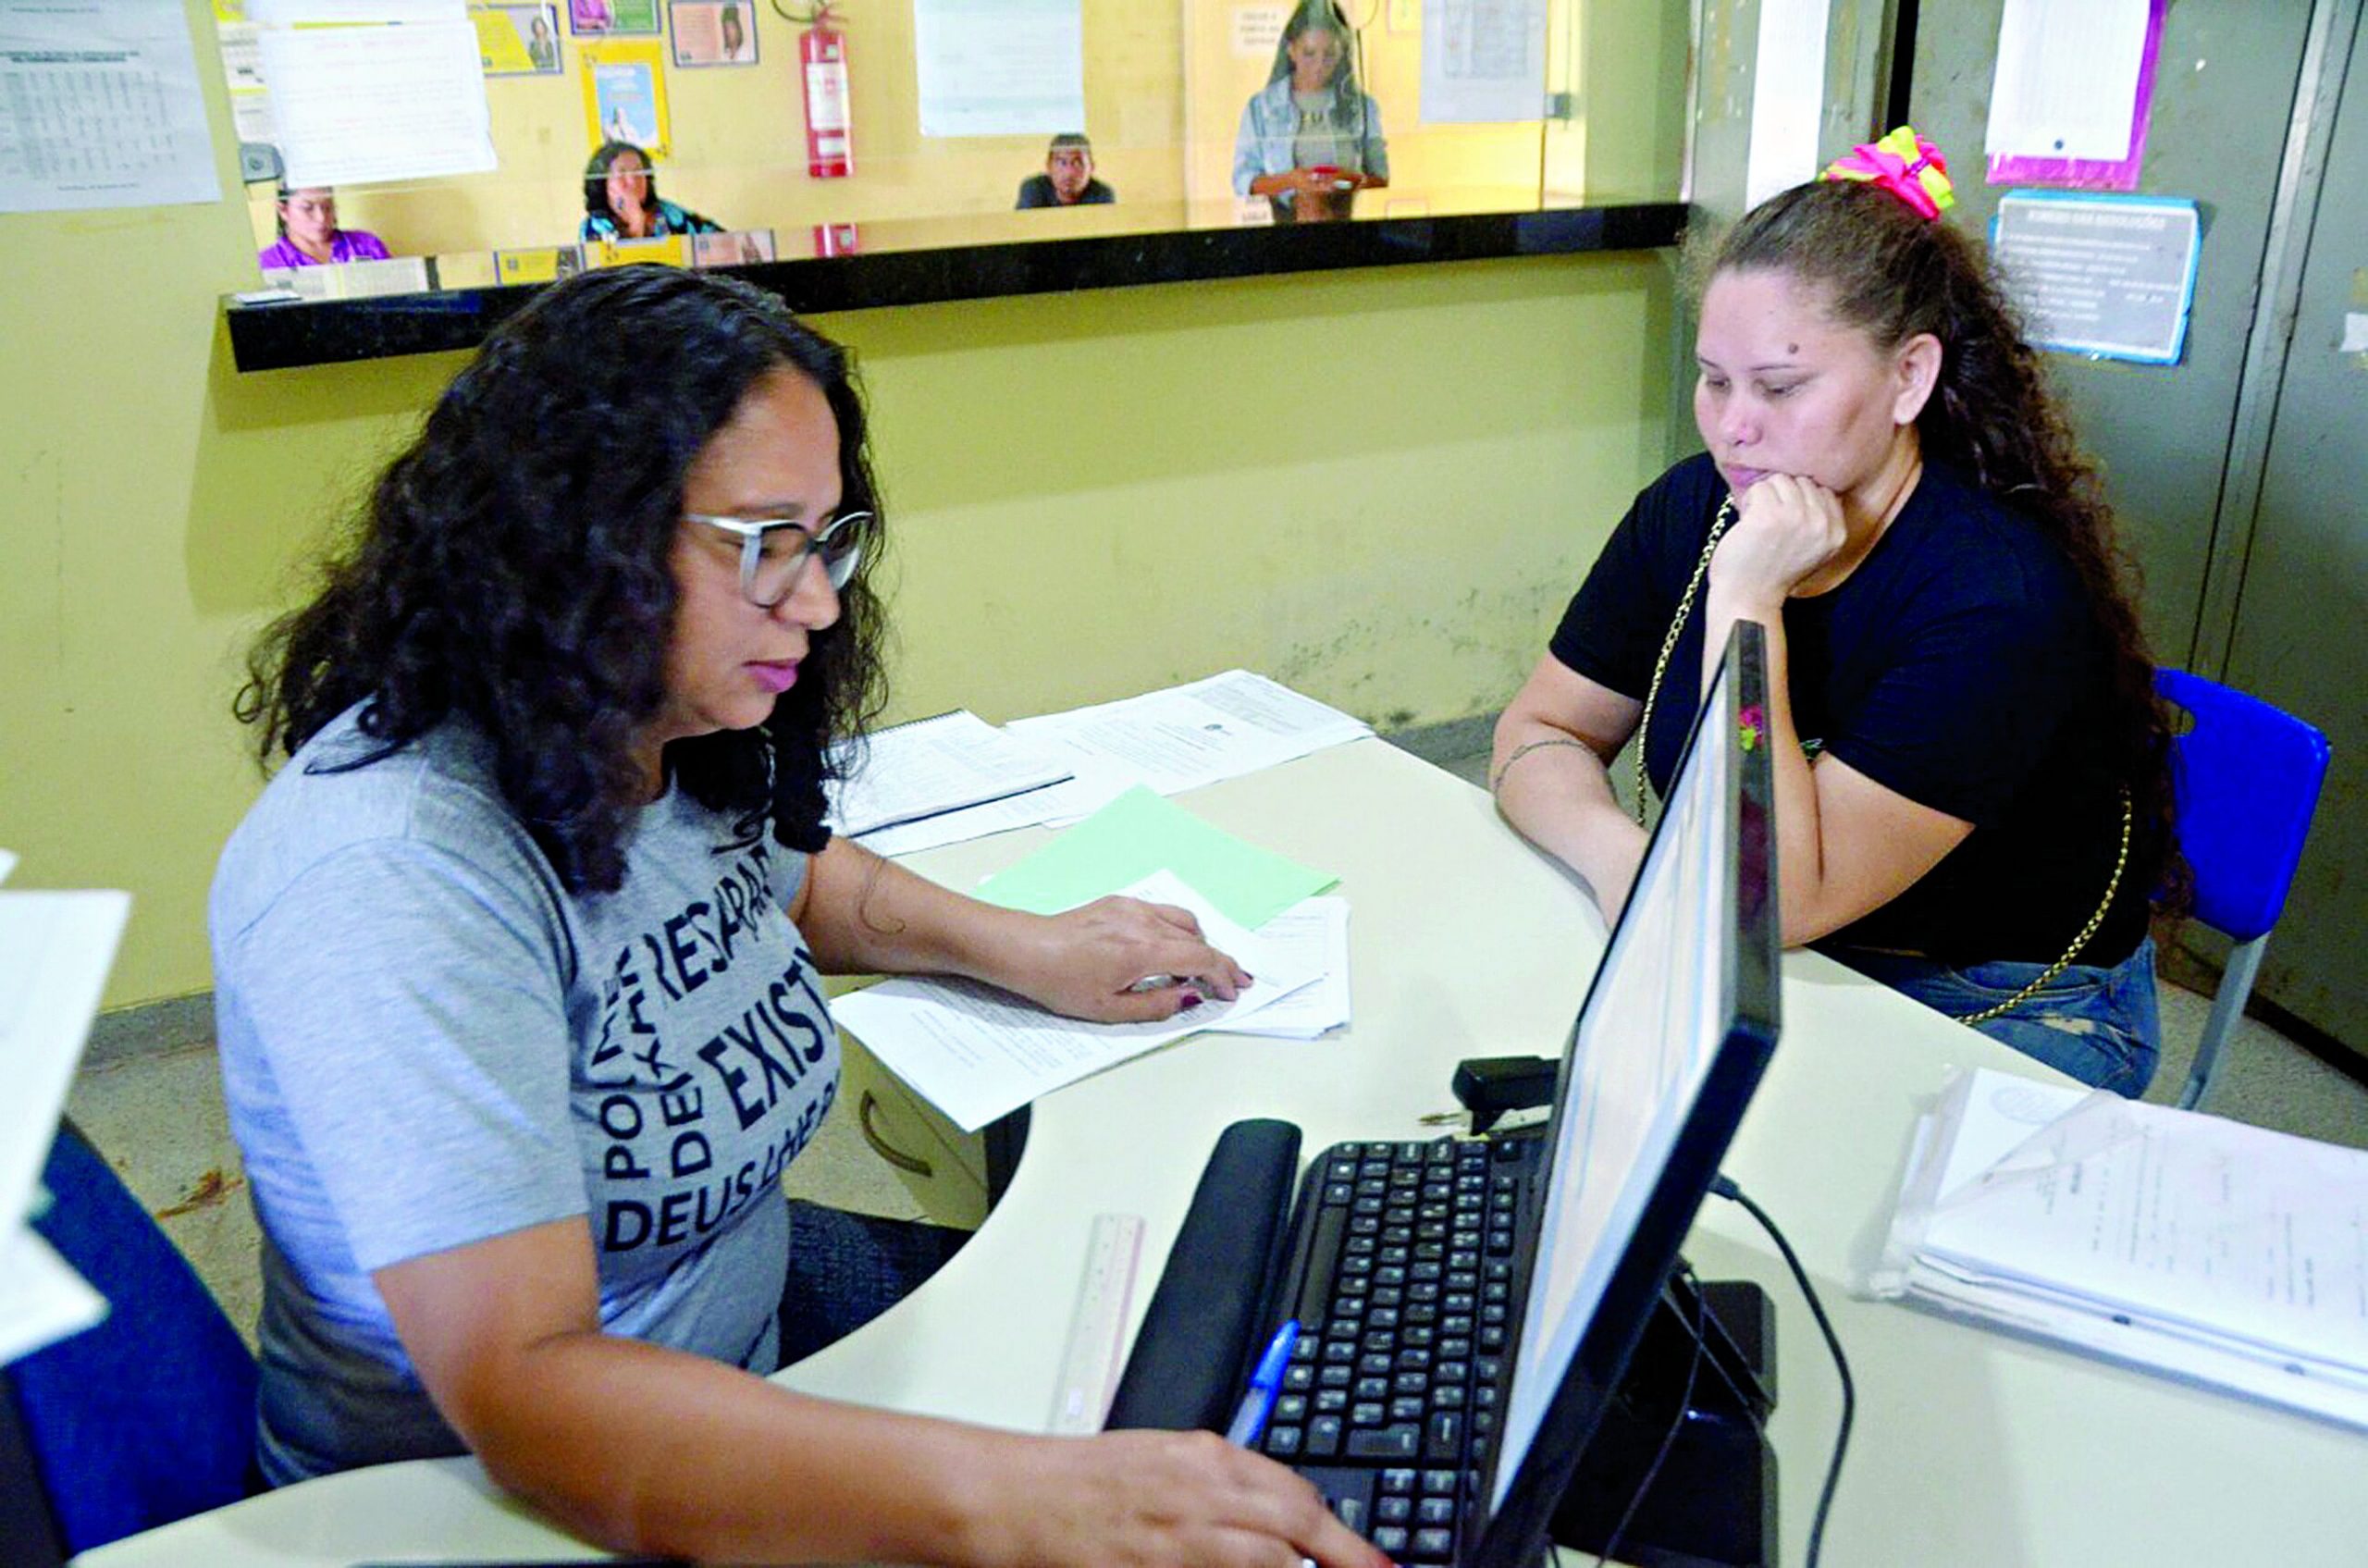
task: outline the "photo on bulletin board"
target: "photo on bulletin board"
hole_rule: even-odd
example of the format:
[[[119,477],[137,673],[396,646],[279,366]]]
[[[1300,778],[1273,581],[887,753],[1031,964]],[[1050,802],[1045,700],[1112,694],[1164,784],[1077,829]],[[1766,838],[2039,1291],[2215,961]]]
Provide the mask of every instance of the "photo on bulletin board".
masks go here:
[[[655,41],[597,42],[582,46],[584,99],[587,119],[588,145],[595,147],[611,141],[631,142],[660,161],[668,155],[671,140],[661,43]]]
[[[753,0],[669,0],[674,64],[684,67],[736,66],[758,63],[758,48]]]
[[[483,70],[487,77],[561,73],[559,6],[555,3],[480,6],[469,13],[477,31]]]
[[[771,262],[777,258],[773,230],[767,228],[715,233],[702,233],[692,236],[692,265],[697,268],[725,267]]]
[[[625,36],[654,36],[660,32],[660,0],[566,0],[571,32],[579,37],[615,35]]]

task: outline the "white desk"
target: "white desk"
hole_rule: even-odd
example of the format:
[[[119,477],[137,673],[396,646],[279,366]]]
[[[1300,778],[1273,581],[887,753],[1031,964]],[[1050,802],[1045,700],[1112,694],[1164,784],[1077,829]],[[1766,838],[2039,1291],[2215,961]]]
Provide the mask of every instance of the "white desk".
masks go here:
[[[1040,1101],[1013,1186],[979,1235],[929,1286],[864,1330],[783,1376],[808,1391],[1018,1428],[1043,1429],[1092,1215],[1126,1211],[1147,1218],[1137,1318],[1216,1134],[1235,1118],[1265,1114],[1300,1123],[1309,1153],[1343,1139],[1426,1137],[1422,1114],[1451,1106],[1449,1072],[1465,1056],[1558,1051],[1602,943],[1602,925],[1577,887],[1512,836],[1480,791],[1372,739],[1193,794],[1190,808],[1245,837],[1341,874],[1351,905],[1355,1024],[1348,1035],[1308,1043],[1200,1036]],[[2307,1420],[1844,1294],[1852,1262],[1878,1233],[1918,1105],[1954,1062],[2052,1076],[2031,1062],[1812,955],[1786,959],[1783,1032],[1772,1066],[1724,1168],[1782,1222],[1823,1292],[1859,1381],[1858,1423],[1826,1545],[1832,1564],[2357,1563],[2368,1560],[2368,1439]],[[385,1466],[295,1487],[84,1555],[85,1568],[324,1567],[367,1560],[589,1555],[491,1489],[472,1461]],[[1839,1391],[1811,1319],[1773,1251],[1740,1210],[1711,1199],[1687,1249],[1703,1277],[1758,1278],[1778,1302],[1782,1562],[1797,1563],[1832,1438]],[[932,852],[919,865],[961,888],[1033,846],[1033,831]]]

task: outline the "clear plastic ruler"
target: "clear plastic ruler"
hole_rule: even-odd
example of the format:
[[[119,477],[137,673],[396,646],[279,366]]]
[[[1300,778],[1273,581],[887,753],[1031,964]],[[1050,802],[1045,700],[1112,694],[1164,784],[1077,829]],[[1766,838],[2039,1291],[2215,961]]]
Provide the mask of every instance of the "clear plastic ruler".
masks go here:
[[[1104,1213],[1093,1216],[1079,1286],[1071,1318],[1048,1429],[1054,1434],[1081,1434],[1100,1431],[1107,1414],[1120,1367],[1120,1353],[1144,1230],[1144,1219],[1138,1215]]]

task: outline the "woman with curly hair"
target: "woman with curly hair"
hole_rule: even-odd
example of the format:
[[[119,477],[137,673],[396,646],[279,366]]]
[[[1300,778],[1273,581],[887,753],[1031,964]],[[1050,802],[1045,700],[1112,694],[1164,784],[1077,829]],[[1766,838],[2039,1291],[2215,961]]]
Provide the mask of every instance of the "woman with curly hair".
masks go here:
[[[856,734],[878,707],[880,608],[867,582],[883,537],[861,401],[845,353],[744,284],[676,269],[630,266],[556,285],[495,333],[378,482],[359,534],[315,597],[260,645],[240,706],[266,756],[290,754],[225,850],[209,906],[226,1091],[265,1238],[259,1459],[275,1484],[376,1462],[474,1450],[493,1478],[608,1548],[705,1559],[974,1563],[1200,1562],[1252,1554],[1372,1568],[1377,1560],[1288,1471],[1201,1433],[1046,1439],[808,1399],[761,1377],[879,1308],[944,1252],[930,1238],[784,1204],[778,1181],[834,1098],[840,1055],[819,975],[927,969],[972,976],[1081,1018],[1162,1018],[1247,979],[1177,910],[1114,898],[1052,920],[988,907],[881,860],[823,827],[831,742]],[[1154,972],[1201,977],[1195,986],[1138,993],[1130,983]]]
[[[1585,879],[1607,915],[1626,900],[1645,839],[1610,791],[1608,764],[1641,728],[1640,770],[1665,788],[1700,697],[1705,658],[1745,618],[1767,629],[1784,932],[2090,1084],[2136,1096],[2153,1075],[2158,1045],[2148,902],[2170,857],[2168,736],[2108,509],[1979,249],[1936,217],[1944,166],[1906,131],[1859,151],[1847,178],[1796,186],[1754,209],[1716,246],[1700,302],[1695,413],[1707,452],[1680,463],[1641,493],[1579,589],[1538,666],[1498,722],[1491,780],[1507,821]]]
[[[647,152],[631,142],[610,139],[596,149],[587,161],[584,183],[585,216],[580,225],[579,241],[588,243],[723,232],[721,223],[659,196],[655,169]]]

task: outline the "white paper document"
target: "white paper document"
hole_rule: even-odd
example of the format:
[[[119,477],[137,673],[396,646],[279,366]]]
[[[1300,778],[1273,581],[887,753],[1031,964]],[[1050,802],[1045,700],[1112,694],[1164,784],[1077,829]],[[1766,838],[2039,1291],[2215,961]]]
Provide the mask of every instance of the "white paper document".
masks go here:
[[[941,137],[1061,133],[1084,128],[1081,0],[913,0],[919,124],[923,136]]]
[[[1174,874],[1162,871],[1125,890],[1127,895],[1190,908],[1212,945],[1233,956],[1256,980],[1230,1004],[1211,999],[1176,1019],[1131,1024],[1097,1024],[1062,1018],[1001,991],[965,981],[898,978],[840,998],[832,1003],[833,1017],[904,1081],[967,1130],[974,1130],[1059,1087],[1225,1021],[1246,1019],[1314,979],[1224,916]]]
[[[1026,737],[1052,740],[1130,768],[1156,792],[1171,794],[1259,770],[1372,734],[1370,725],[1250,671],[1236,670],[1206,679],[1106,704],[1013,722],[1009,728]]]
[[[2368,1154],[2190,1113],[1983,1070],[1964,1076],[1934,1113],[1893,1222],[1889,1261],[1896,1272],[1878,1288],[2186,1377],[2222,1386],[2357,1425],[2368,1426]]]
[[[1424,124],[1536,121],[1545,115],[1548,9],[1545,0],[1428,0],[1422,7],[1420,117]]]
[[[1025,794],[1071,778],[1074,772],[1060,755],[994,727],[965,709],[876,732],[867,738],[859,770],[832,787],[828,822],[834,832],[853,836]]]
[[[2149,19],[2149,0],[2005,0],[1999,35],[1985,144],[1987,155],[2117,161],[2129,156],[2136,121],[2137,92]]]
[[[1255,938],[1296,970],[1314,972],[1317,978],[1242,1021],[1226,1020],[1210,1027],[1212,1031],[1312,1040],[1351,1022],[1349,964],[1349,900],[1341,895],[1311,896],[1256,929]]]
[[[260,57],[290,187],[303,187],[432,178],[496,168],[477,33],[464,19],[373,26],[268,28],[259,35]]]
[[[0,1241],[0,1366],[97,1324],[107,1313],[106,1303],[36,1232],[20,1226],[11,1237]]]
[[[212,203],[221,195],[187,14],[179,0],[0,0],[0,211],[19,212]]]

